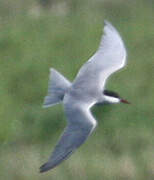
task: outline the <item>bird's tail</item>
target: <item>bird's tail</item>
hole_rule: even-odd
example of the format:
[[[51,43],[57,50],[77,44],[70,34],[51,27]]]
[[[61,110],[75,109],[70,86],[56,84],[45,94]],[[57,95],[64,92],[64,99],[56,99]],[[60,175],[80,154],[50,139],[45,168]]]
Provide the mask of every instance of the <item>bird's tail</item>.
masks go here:
[[[66,78],[57,71],[55,69],[51,68],[50,71],[49,81],[48,90],[48,94],[45,98],[44,100],[43,107],[49,107],[61,102],[63,99],[65,93],[70,86],[71,84]]]

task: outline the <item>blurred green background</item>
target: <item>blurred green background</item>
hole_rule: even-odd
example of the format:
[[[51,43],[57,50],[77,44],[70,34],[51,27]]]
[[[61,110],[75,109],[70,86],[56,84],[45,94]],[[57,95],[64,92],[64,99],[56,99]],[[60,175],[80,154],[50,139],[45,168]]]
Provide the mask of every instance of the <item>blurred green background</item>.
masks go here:
[[[1,179],[10,180],[47,180],[51,179],[62,180],[152,180],[154,179],[154,65],[154,2],[151,0],[94,0],[58,0],[29,0],[25,1],[17,0],[1,0],[0,5],[0,117],[0,173]],[[131,102],[131,105],[113,105],[93,108],[93,113],[98,121],[98,126],[96,130],[84,145],[69,159],[53,170],[43,174],[39,174],[39,168],[48,158],[60,134],[65,126],[65,117],[63,114],[63,109],[61,105],[46,109],[42,109],[42,103],[47,91],[49,68],[53,67],[69,79],[73,80],[80,67],[97,49],[102,31],[104,19],[110,21],[118,30],[122,36],[126,45],[128,52],[128,63],[127,67],[112,76],[107,84],[107,88],[116,91]]]

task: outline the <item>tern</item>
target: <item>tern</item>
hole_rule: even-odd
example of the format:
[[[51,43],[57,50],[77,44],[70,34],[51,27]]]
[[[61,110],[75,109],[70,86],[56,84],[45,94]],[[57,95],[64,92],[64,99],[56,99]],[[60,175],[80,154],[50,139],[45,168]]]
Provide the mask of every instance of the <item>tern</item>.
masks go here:
[[[116,103],[121,103],[119,102],[130,104],[127,100],[123,99],[115,92],[104,89],[106,81],[111,74],[124,67],[126,63],[126,50],[123,41],[118,32],[108,21],[105,21],[104,30],[99,47],[95,54],[83,65],[79,71],[75,79],[72,83],[57,71],[51,67],[50,72],[48,94],[45,98],[43,106],[48,107],[52,106],[58,103],[63,103],[64,109],[65,114],[67,118],[67,125],[48,161],[40,167],[40,172],[44,172],[54,168],[71,155],[78,148],[83,144],[88,137],[94,130],[97,124],[97,122],[92,115],[90,110],[93,105],[97,104]]]

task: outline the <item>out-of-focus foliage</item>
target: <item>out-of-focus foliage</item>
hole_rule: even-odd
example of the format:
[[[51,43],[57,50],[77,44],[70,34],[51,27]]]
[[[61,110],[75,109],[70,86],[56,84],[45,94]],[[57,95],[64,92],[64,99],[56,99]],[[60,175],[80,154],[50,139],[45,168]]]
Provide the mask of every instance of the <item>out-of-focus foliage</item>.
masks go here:
[[[95,179],[118,180],[150,180],[154,179],[154,160],[153,156],[154,136],[154,49],[154,25],[153,21],[154,13],[154,5],[152,0],[136,0],[132,1],[112,0],[83,0],[61,0],[57,1],[53,0],[34,0],[21,1],[19,0],[2,0],[0,8],[0,101],[0,160],[1,161],[0,170],[2,179],[24,180],[53,179],[63,180],[68,179],[78,179],[91,180]],[[40,175],[38,171],[39,166],[47,159],[65,125],[65,118],[63,114],[62,106],[58,105],[48,109],[42,109],[42,103],[47,90],[49,68],[53,67],[59,71],[70,80],[73,80],[78,70],[85,61],[94,53],[98,46],[101,34],[104,19],[110,20],[117,29],[118,29],[124,40],[128,51],[128,66],[120,72],[111,77],[107,85],[108,89],[116,90],[123,97],[132,102],[132,105],[113,105],[93,108],[93,113],[99,124],[94,134],[89,138],[88,142],[84,145],[67,161],[52,171],[46,174]]]

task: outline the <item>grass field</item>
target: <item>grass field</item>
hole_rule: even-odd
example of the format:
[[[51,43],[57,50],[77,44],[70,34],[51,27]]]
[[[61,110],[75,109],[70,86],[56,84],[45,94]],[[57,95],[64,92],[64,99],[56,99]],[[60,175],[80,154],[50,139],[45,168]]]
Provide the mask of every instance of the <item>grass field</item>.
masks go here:
[[[153,180],[154,178],[154,71],[154,25],[153,21],[154,13],[154,5],[152,1],[141,0],[129,1],[115,0],[95,1],[89,0],[82,1],[59,1],[58,3],[54,1],[50,8],[43,7],[35,0],[22,2],[18,0],[13,1],[7,0],[2,0],[0,11],[0,95],[1,102],[0,107],[0,173],[1,179],[10,180],[48,180],[50,179],[63,180]],[[98,126],[96,130],[84,145],[68,160],[53,170],[43,174],[39,174],[39,168],[48,158],[60,134],[65,126],[65,118],[63,114],[63,109],[61,105],[46,109],[42,109],[42,103],[47,90],[49,68],[53,67],[65,76],[72,81],[81,66],[97,49],[102,31],[104,19],[110,21],[118,30],[122,36],[128,52],[128,66],[111,77],[107,85],[107,89],[115,90],[123,97],[130,101],[132,105],[113,105],[101,107],[95,107],[91,110],[98,121]]]

